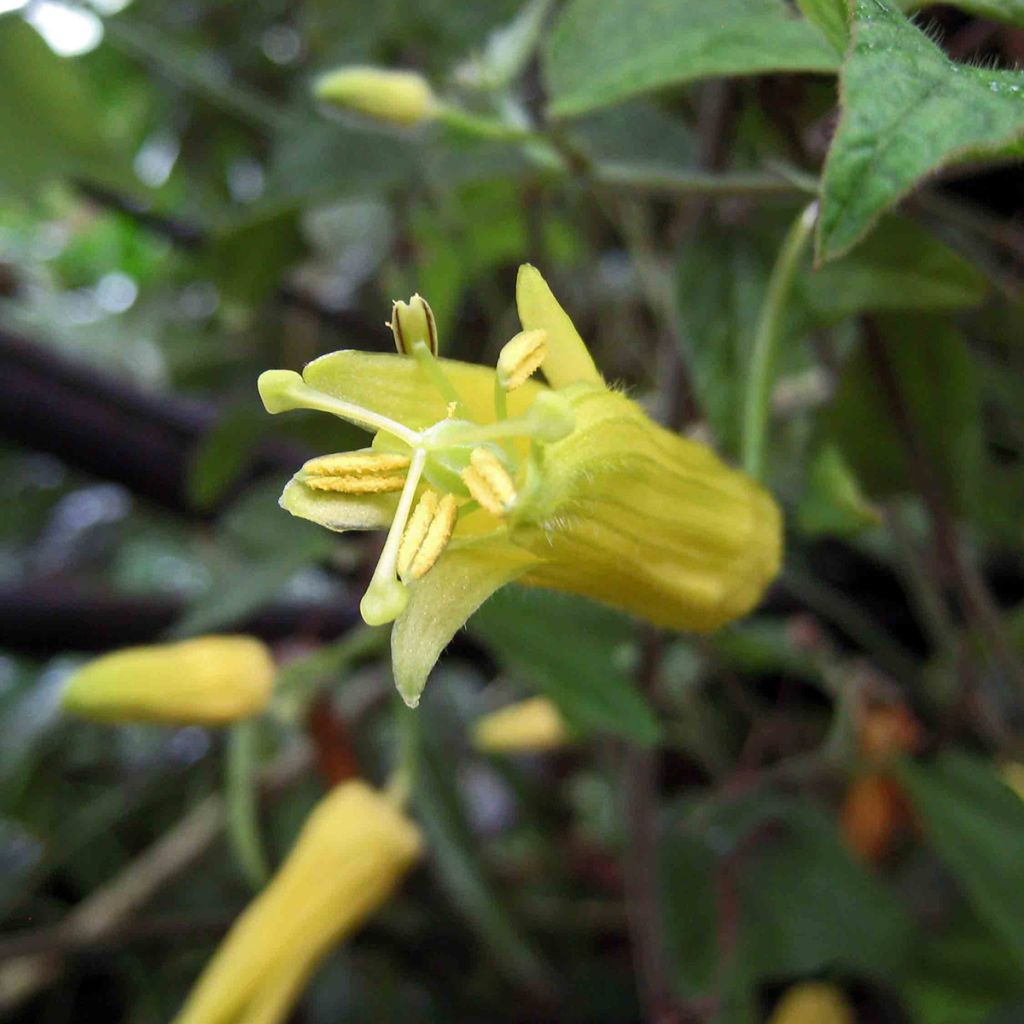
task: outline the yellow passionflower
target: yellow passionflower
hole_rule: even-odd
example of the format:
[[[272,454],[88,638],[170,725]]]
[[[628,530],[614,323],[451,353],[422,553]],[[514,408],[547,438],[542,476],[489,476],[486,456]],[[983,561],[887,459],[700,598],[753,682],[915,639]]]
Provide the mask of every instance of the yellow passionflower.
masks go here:
[[[62,709],[79,717],[112,722],[152,722],[168,724],[224,724],[260,714],[270,699],[276,668],[268,648],[258,639],[246,636],[206,636],[179,642],[123,649],[88,662],[70,677],[62,695]]]
[[[269,884],[236,921],[189,996],[173,1024],[276,1024],[284,1019],[325,954],[387,900],[396,885],[422,852],[419,830],[388,798],[359,780],[340,784],[318,804],[302,829],[288,857]]]
[[[635,402],[605,384],[576,329],[534,266],[522,266],[515,294],[523,330],[505,346],[495,370],[433,356],[428,315],[407,315],[405,304],[397,304],[394,327],[400,355],[339,351],[312,361],[301,374],[278,369],[260,375],[259,390],[269,413],[301,408],[327,411],[376,433],[371,448],[313,459],[290,481],[280,501],[285,510],[334,530],[388,529],[387,542],[360,609],[370,625],[394,621],[392,649],[396,683],[406,702],[415,707],[432,666],[457,629],[492,592],[511,581],[585,595],[667,627],[708,632],[751,610],[779,568],[782,520],[774,500],[750,478],[726,466],[711,450],[656,425]],[[548,385],[528,378],[539,367]]]

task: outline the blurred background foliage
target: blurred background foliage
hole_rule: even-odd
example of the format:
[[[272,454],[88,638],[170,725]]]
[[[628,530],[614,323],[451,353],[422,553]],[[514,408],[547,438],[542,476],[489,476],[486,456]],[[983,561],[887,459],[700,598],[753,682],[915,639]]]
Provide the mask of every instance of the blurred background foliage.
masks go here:
[[[824,980],[840,988],[858,1021],[987,1024],[1024,1020],[1024,807],[1016,762],[1024,757],[1024,416],[1024,75],[1024,8],[1018,0],[965,1],[911,16],[881,0],[577,0],[170,2],[32,2],[0,15],[0,648],[0,1012],[19,1022],[167,1021],[252,889],[245,863],[224,840],[225,814],[258,785],[265,844],[277,864],[319,792],[354,773],[380,780],[393,751],[393,696],[383,638],[358,626],[357,600],[375,558],[374,537],[336,538],[277,509],[279,488],[308,454],[359,445],[359,431],[306,414],[270,420],[256,398],[255,375],[342,347],[387,350],[389,301],[419,291],[433,304],[444,354],[489,364],[514,330],[514,268],[526,259],[543,268],[607,374],[663,418],[739,459],[752,353],[778,251],[798,211],[817,195],[820,225],[778,318],[765,478],[787,512],[787,567],[756,615],[709,638],[654,635],[619,615],[570,598],[510,589],[487,604],[439,664],[420,712],[422,760],[414,807],[430,843],[427,862],[380,915],[323,967],[296,1014],[297,1021],[759,1021],[797,981]],[[215,630],[249,632],[271,641],[280,666],[275,712],[257,725],[253,759],[224,786],[225,732],[70,723],[56,710],[63,679],[92,652]],[[401,131],[339,118],[311,101],[314,74],[348,62],[414,68],[476,119]],[[470,747],[467,729],[483,712],[535,692],[553,699],[578,740],[557,754],[488,758]]]

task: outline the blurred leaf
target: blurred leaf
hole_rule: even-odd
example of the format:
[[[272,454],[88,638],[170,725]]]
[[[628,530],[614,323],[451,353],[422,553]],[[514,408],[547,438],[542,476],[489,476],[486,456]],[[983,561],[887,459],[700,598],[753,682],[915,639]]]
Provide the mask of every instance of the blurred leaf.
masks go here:
[[[188,491],[190,500],[197,508],[204,509],[214,506],[240,478],[256,446],[270,430],[272,425],[263,411],[249,404],[234,407],[221,416],[214,427],[204,437],[195,454],[188,479]]]
[[[0,187],[27,198],[58,176],[84,176],[110,184],[131,183],[130,168],[101,132],[101,114],[73,63],[56,55],[34,29],[14,13],[0,16],[0,79],[3,83],[4,100],[0,105]]]
[[[825,165],[816,255],[821,262],[837,257],[857,243],[880,215],[926,174],[956,160],[996,156],[1024,136],[1024,74],[953,63],[933,41],[885,0],[854,0],[853,47],[841,72],[842,116]]]
[[[818,27],[840,57],[845,55],[849,41],[849,9],[846,0],[797,0],[797,4],[806,18]]]
[[[809,536],[850,536],[881,523],[880,511],[866,500],[857,481],[838,448],[832,444],[826,444],[818,449],[811,459],[806,487],[797,509],[796,520],[799,530]]]
[[[770,979],[839,970],[863,971],[884,978],[897,977],[909,951],[910,921],[886,888],[851,859],[839,838],[836,825],[810,803],[759,792],[720,803],[692,802],[682,806],[666,834],[664,847],[666,920],[677,979],[687,996],[707,992],[724,969],[731,978],[724,984],[738,1002],[744,1002],[743,993]],[[729,916],[735,929],[734,946],[725,952],[726,962],[718,964],[722,912]],[[735,911],[718,903],[721,892],[736,901]]]
[[[506,88],[526,67],[537,47],[545,21],[552,5],[552,0],[527,0],[510,23],[491,32],[482,51],[456,70],[456,78],[477,88],[493,90]]]
[[[906,12],[927,8],[938,2],[946,3],[963,11],[981,18],[986,18],[998,21],[1004,21],[1019,25],[1024,25],[1024,0],[900,0],[900,5]]]
[[[836,55],[822,35],[810,23],[793,16],[781,0],[632,0],[572,0],[561,14],[549,38],[544,64],[552,117],[568,117],[613,104],[641,93],[703,78],[757,74],[772,71],[834,71],[837,65]]]
[[[535,990],[546,987],[547,972],[542,962],[521,934],[519,925],[513,920],[502,898],[488,877],[479,856],[480,843],[471,830],[462,807],[454,779],[454,764],[439,731],[429,727],[418,730],[418,769],[414,797],[418,819],[428,839],[427,847],[442,883],[449,892],[454,903],[490,950],[496,966],[509,977]]]
[[[879,319],[879,325],[889,342],[886,348],[907,409],[922,446],[926,449],[952,500],[962,502],[974,498],[980,455],[979,395],[974,367],[958,331],[947,320],[934,317],[889,316]],[[872,497],[878,499],[914,489],[914,482],[903,443],[863,345],[847,360],[832,407],[826,410],[823,418],[830,436],[836,441],[854,473]]]
[[[469,628],[487,642],[504,666],[538,688],[554,702],[572,727],[584,732],[601,731],[617,733],[645,745],[656,743],[661,729],[647,701],[637,689],[629,671],[635,629],[625,616],[583,600],[549,592],[508,587],[494,596],[472,619]]]
[[[1024,866],[1021,850],[1024,839],[1024,802],[998,776],[992,766],[960,751],[945,750],[928,762],[906,762],[899,767],[899,778],[907,789],[928,840],[949,870],[960,880],[977,911],[1006,944],[1024,970]]]

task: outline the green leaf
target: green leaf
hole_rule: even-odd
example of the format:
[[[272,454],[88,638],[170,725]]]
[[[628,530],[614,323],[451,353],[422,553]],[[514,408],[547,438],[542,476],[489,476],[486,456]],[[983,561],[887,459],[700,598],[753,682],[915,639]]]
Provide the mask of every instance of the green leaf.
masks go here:
[[[849,42],[849,11],[847,0],[797,0],[797,5],[808,20],[818,27],[839,55],[845,55]]]
[[[583,732],[600,731],[618,733],[645,745],[655,743],[660,735],[660,727],[649,706],[636,687],[628,670],[634,633],[628,618],[583,600],[547,592],[509,588],[495,596],[472,620],[471,629],[485,640],[503,664],[545,693],[557,706],[572,727]]]
[[[269,418],[253,402],[229,409],[203,438],[194,455],[188,478],[188,492],[190,500],[197,508],[206,509],[215,505],[239,479],[249,463],[255,448],[270,431]]]
[[[992,765],[958,751],[945,751],[928,763],[909,762],[900,766],[898,773],[909,794],[930,844],[947,867],[962,883],[976,911],[1001,938],[1020,965],[1024,967],[1024,861],[1020,851],[1024,829],[1024,801],[999,779]]]
[[[885,0],[854,0],[853,46],[841,72],[842,115],[825,167],[817,244],[818,262],[828,261],[847,251],[863,237],[880,214],[903,196],[925,175],[960,159],[1006,155],[1007,147],[1024,137],[1024,75],[955,63],[919,29]]]
[[[976,496],[976,483],[981,462],[981,441],[979,395],[976,372],[959,332],[946,319],[933,316],[887,316],[877,321],[886,339],[891,365],[914,429],[942,481],[949,497],[962,506]],[[856,350],[843,368],[839,389],[823,418],[828,435],[837,443],[857,478],[873,498],[880,499],[903,493],[913,487],[914,476],[902,437],[894,423],[892,413],[879,387],[875,368],[862,345]]]
[[[130,171],[101,133],[101,113],[73,62],[57,56],[29,24],[13,13],[0,17],[0,79],[3,83],[4,101],[0,105],[0,188],[22,196],[31,196],[41,186],[61,175],[80,175],[111,184],[123,184]]]
[[[797,510],[796,522],[801,532],[810,536],[850,536],[881,523],[880,512],[866,500],[857,481],[838,448],[830,443],[818,449],[811,461],[807,479],[807,485]]]
[[[825,38],[809,23],[792,15],[783,0],[574,0],[565,8],[550,37],[544,63],[552,116],[567,117],[608,106],[648,91],[710,77],[757,74],[772,71],[835,71],[837,56]]]

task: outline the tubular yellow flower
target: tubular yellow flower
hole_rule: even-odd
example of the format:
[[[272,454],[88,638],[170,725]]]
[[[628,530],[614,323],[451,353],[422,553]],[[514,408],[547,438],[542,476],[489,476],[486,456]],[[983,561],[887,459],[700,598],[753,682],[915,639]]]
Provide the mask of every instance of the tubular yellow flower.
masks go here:
[[[777,1005],[768,1024],[856,1024],[853,1012],[842,991],[834,985],[820,982],[806,982],[791,987]]]
[[[369,66],[350,66],[327,73],[318,80],[314,88],[315,96],[321,101],[374,119],[410,128],[437,115],[437,101],[427,80],[417,72],[392,70]]]
[[[302,374],[276,369],[260,375],[260,392],[269,413],[309,407],[334,414],[376,433],[370,453],[408,458],[407,467],[376,471],[393,493],[352,485],[328,492],[305,466],[286,487],[280,503],[290,512],[334,530],[387,529],[389,535],[361,609],[372,625],[393,621],[392,650],[397,686],[409,705],[416,705],[432,665],[455,632],[489,595],[509,581],[582,594],[669,628],[710,631],[750,611],[776,573],[781,559],[781,516],[773,499],[749,477],[726,466],[712,451],[654,424],[637,404],[605,384],[573,324],[533,266],[520,268],[516,298],[523,331],[504,348],[497,371],[436,357],[422,341],[413,342],[412,358],[341,350],[313,361]],[[405,572],[410,551],[419,550],[427,513],[416,512],[426,489],[451,498],[454,522],[419,574]],[[547,385],[530,377],[540,367]]]
[[[545,697],[535,697],[506,707],[486,715],[476,722],[473,729],[473,744],[480,751],[514,753],[552,750],[566,745],[571,738],[561,715],[553,703]]]
[[[384,796],[359,780],[338,785],[312,812],[283,865],[266,888],[240,916],[203,973],[178,1016],[174,1024],[275,1024],[285,1018],[305,983],[331,947],[353,931],[388,898],[399,881],[421,853],[421,839],[417,827]]]
[[[171,724],[224,724],[261,713],[270,697],[276,670],[267,646],[255,638],[242,636],[210,636],[174,643],[126,649],[92,660],[72,675],[61,698],[64,710],[75,715],[96,720],[116,722],[144,721]]]

